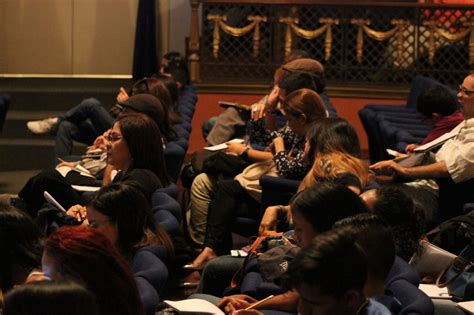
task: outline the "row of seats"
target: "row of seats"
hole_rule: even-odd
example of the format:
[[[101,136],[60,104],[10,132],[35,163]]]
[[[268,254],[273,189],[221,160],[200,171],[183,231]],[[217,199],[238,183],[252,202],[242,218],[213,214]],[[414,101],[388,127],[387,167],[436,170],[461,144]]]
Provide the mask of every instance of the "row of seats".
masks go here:
[[[172,237],[182,235],[180,227],[180,205],[177,200],[179,190],[176,184],[189,144],[189,137],[192,129],[191,124],[194,113],[197,100],[197,96],[195,88],[191,86],[186,86],[183,90],[178,102],[178,110],[182,119],[181,123],[174,126],[178,134],[178,139],[168,143],[164,151],[166,167],[172,182],[169,186],[158,189],[152,196],[152,214],[155,219]],[[166,266],[163,262],[169,260],[163,246],[147,246],[139,250],[134,257],[132,264],[132,268],[139,291],[142,300],[147,314],[154,314],[161,301],[160,293],[162,293],[168,280],[168,270]]]

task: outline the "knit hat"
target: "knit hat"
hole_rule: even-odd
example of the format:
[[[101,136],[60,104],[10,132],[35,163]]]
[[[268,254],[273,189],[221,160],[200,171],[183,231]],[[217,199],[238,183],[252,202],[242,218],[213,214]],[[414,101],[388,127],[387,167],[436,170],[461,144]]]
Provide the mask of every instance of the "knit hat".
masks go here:
[[[161,125],[165,116],[163,107],[161,103],[158,98],[149,94],[138,94],[128,98],[127,100],[119,103],[125,110],[130,110],[136,112],[142,113],[148,116],[156,122],[159,127]]]
[[[289,72],[297,72],[306,73],[310,75],[324,75],[324,68],[322,64],[316,60],[315,59],[305,58],[299,58],[301,59],[296,59],[282,66],[283,70],[285,70]]]

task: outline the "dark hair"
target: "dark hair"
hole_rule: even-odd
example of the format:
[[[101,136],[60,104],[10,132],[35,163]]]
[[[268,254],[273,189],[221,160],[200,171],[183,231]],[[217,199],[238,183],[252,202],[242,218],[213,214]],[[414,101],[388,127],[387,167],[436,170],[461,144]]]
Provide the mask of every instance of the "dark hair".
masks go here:
[[[61,315],[65,314],[72,315],[94,315],[98,314],[97,306],[95,302],[95,298],[88,290],[76,283],[68,281],[43,281],[41,282],[36,282],[20,286],[14,289],[5,296],[3,314],[6,315],[28,315],[32,314],[41,315]]]
[[[314,155],[331,153],[332,152],[342,152],[355,157],[360,157],[361,154],[359,140],[355,129],[346,119],[335,117],[328,117],[328,118],[315,122],[308,131],[307,138],[310,142],[310,153],[314,154],[309,158],[314,161]]]
[[[41,264],[42,247],[41,242],[42,235],[39,229],[30,216],[25,212],[6,204],[0,203],[0,251],[1,255],[0,264],[0,287],[5,293],[15,285],[23,283],[31,271],[36,268],[40,268]]]
[[[178,108],[179,90],[176,82],[171,76],[162,74],[156,74],[152,76],[163,82],[168,89],[171,101],[171,104],[169,108],[169,120],[172,125],[177,124],[182,122],[182,120]]]
[[[309,147],[308,160],[313,163],[312,167],[303,180],[300,186],[300,190],[314,185],[321,180],[329,180],[334,179],[340,176],[344,173],[349,173],[356,176],[361,186],[364,187],[368,178],[368,170],[366,165],[360,158],[360,149],[358,137],[354,128],[347,120],[340,118],[328,117],[328,118],[317,121],[309,128],[306,138],[309,143]]]
[[[288,94],[296,90],[304,88],[312,90],[320,94],[324,92],[325,82],[321,75],[311,74],[299,72],[291,72],[285,71],[282,75],[280,80],[278,84],[279,88],[284,89],[286,92]]]
[[[353,234],[357,242],[364,251],[367,257],[367,262],[368,272],[370,276],[380,280],[383,282],[386,278],[392,267],[395,257],[395,247],[393,238],[390,230],[384,222],[377,215],[366,213],[360,214],[343,219],[335,223],[334,229],[339,229],[345,232]]]
[[[302,248],[295,258],[290,262],[287,274],[287,281],[296,289],[300,288],[304,285],[317,287],[322,294],[338,298],[343,296],[346,292],[352,289],[362,291],[364,287],[367,277],[366,258],[363,251],[355,242],[353,236],[333,230],[316,236],[310,244],[306,247]]]
[[[100,314],[127,315],[144,314],[143,308],[132,272],[125,259],[105,236],[95,229],[80,226],[78,227],[64,227],[51,234],[45,244],[45,254],[52,262],[55,269],[63,278],[76,281],[82,284],[95,295]]]
[[[377,197],[373,207],[373,212],[386,222],[392,231],[395,243],[397,255],[408,261],[416,250],[418,246],[418,242],[424,231],[423,225],[420,218],[415,211],[414,203],[406,193],[401,188],[394,185],[386,185],[377,190]]]
[[[136,82],[132,89],[132,95],[145,94],[149,94],[156,97],[160,102],[159,106],[161,111],[163,112],[160,118],[160,122],[157,123],[165,139],[169,141],[176,139],[176,133],[171,125],[180,121],[179,115],[175,111],[170,92],[166,83],[161,79],[155,76],[146,77]]]
[[[154,219],[151,212],[151,208],[148,201],[141,191],[130,185],[123,183],[113,183],[109,185],[101,188],[88,206],[106,216],[117,225],[118,233],[118,246],[121,252],[125,257],[132,258],[136,251],[142,247],[152,245],[164,245],[167,250],[168,257],[173,257],[173,245],[170,237],[161,225],[157,224]]]
[[[345,186],[340,185],[328,182],[321,182],[314,186],[304,190],[294,196],[290,202],[292,211],[296,211],[312,226],[314,230],[320,233],[331,229],[334,223],[344,218],[360,213],[367,212],[367,208],[365,204],[355,193]]]
[[[460,105],[457,98],[456,94],[453,93],[453,91],[446,87],[441,85],[435,85],[425,89],[418,97],[416,107],[418,112],[427,117],[431,117],[435,113],[439,114],[443,116],[448,116],[452,114],[456,111],[460,109]]]
[[[138,113],[123,114],[117,118],[116,123],[120,123],[121,132],[126,142],[133,161],[132,162],[132,168],[139,169],[147,169],[153,171],[159,178],[163,186],[167,186],[169,182],[168,176],[166,172],[166,167],[164,158],[163,147],[160,130],[154,121],[146,115]]]

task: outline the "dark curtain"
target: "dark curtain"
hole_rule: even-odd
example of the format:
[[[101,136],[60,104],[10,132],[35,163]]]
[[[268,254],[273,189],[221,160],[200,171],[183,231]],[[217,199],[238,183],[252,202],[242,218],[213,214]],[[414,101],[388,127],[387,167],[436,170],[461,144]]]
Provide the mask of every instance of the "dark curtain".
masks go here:
[[[133,78],[137,80],[155,73],[157,72],[157,59],[156,36],[155,5],[155,0],[139,0],[136,28],[133,67]]]

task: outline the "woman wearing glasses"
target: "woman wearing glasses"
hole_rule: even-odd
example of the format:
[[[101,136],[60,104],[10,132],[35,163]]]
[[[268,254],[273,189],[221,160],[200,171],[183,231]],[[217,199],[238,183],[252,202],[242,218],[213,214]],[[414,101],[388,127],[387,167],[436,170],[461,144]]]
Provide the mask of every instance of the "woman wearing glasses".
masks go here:
[[[104,138],[107,151],[107,166],[104,173],[104,178],[101,184],[105,186],[113,182],[129,182],[138,187],[150,201],[153,192],[157,189],[169,185],[169,180],[164,167],[163,142],[161,134],[156,122],[146,115],[138,113],[129,113],[118,117],[112,129]],[[10,203],[27,211],[35,218],[45,201],[43,192],[48,191],[65,209],[82,207],[84,201],[81,195],[71,187],[71,181],[75,184],[92,185],[96,180],[73,170],[63,176],[59,171],[45,171],[31,178],[19,193],[18,197],[9,199]]]

